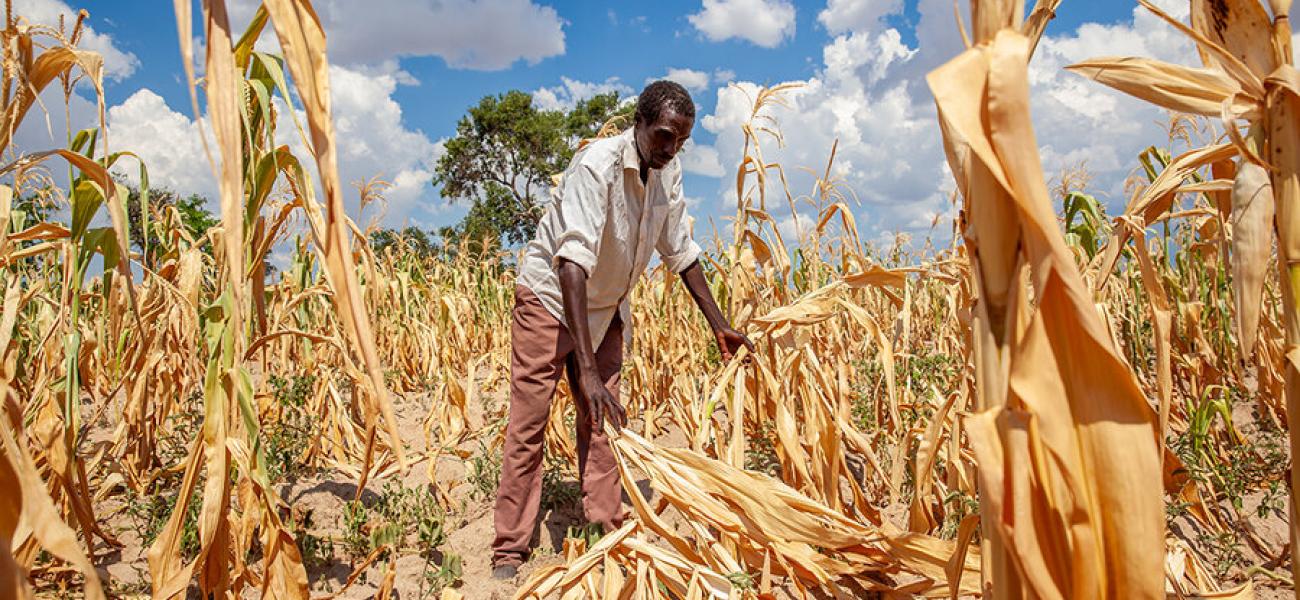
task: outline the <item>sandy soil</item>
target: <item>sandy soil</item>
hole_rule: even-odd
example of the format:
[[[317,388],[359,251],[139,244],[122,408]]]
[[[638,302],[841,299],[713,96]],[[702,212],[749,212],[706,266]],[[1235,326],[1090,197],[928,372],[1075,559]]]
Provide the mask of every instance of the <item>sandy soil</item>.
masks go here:
[[[449,498],[453,509],[446,517],[447,542],[443,548],[462,557],[462,578],[455,588],[468,599],[508,599],[536,568],[560,563],[563,540],[570,527],[584,524],[579,506],[543,511],[535,536],[534,558],[521,568],[515,581],[499,581],[491,579],[491,543],[494,534],[491,498],[476,497],[466,479],[467,461],[451,454],[438,457],[436,487],[430,487],[427,459],[413,465],[400,481],[401,487],[435,489]],[[345,532],[344,508],[356,495],[356,480],[339,472],[321,472],[293,479],[277,488],[282,498],[296,514],[311,513],[310,534],[333,542],[334,552],[321,564],[311,564],[307,570],[313,597],[373,598],[389,567],[389,561],[376,561],[349,587],[343,588],[360,560],[347,554],[341,541]],[[149,583],[140,520],[127,514],[123,502],[114,497],[96,506],[111,532],[124,546],[107,553],[101,547],[97,563],[107,588],[116,597],[148,597]],[[395,568],[393,592],[401,599],[438,598],[425,582],[426,559],[408,549],[391,563]],[[400,432],[413,455],[426,452],[422,423],[429,411],[423,398],[407,398],[395,402]],[[361,494],[363,503],[371,504],[391,479],[370,480]],[[477,433],[491,434],[485,430],[482,404],[470,407],[470,424]],[[480,451],[479,436],[473,435],[457,449],[470,454]],[[503,403],[501,392],[486,401]]]
[[[515,581],[495,581],[490,576],[490,546],[493,535],[491,498],[475,497],[466,481],[467,462],[459,457],[444,455],[438,459],[435,488],[448,496],[454,509],[446,518],[447,543],[444,548],[462,557],[462,578],[455,588],[468,599],[508,599],[535,569],[559,563],[564,536],[569,527],[583,524],[578,507],[543,512],[535,537],[534,559],[522,567]],[[298,514],[310,512],[313,521],[307,532],[322,539],[334,539],[334,551],[319,564],[308,565],[312,597],[373,598],[390,565],[395,568],[393,592],[400,599],[438,598],[425,582],[426,559],[409,550],[392,562],[380,561],[366,569],[356,583],[342,590],[359,560],[347,554],[340,542],[345,531],[344,506],[356,496],[355,480],[341,473],[322,472],[308,477],[301,477],[279,486],[281,497]],[[122,502],[114,497],[96,506],[109,529],[125,546],[110,553],[99,552],[98,563],[108,589],[116,597],[148,597],[148,566],[144,554],[139,520],[126,514]],[[1258,518],[1254,511],[1264,494],[1254,493],[1247,496],[1242,512],[1251,535],[1241,549],[1248,565],[1268,564],[1284,546],[1288,535],[1286,523],[1276,517]],[[397,401],[396,407],[401,433],[413,453],[423,454],[426,448],[422,423],[429,411],[425,399],[414,397]],[[1257,574],[1253,578],[1258,598],[1292,598],[1294,593],[1266,576]],[[1173,521],[1173,532],[1188,540],[1205,561],[1206,545],[1196,541],[1197,526],[1186,516]],[[428,462],[416,463],[399,482],[405,487],[430,489]],[[669,430],[654,441],[669,448],[688,445],[679,432]],[[373,502],[389,481],[371,480],[361,494],[363,502]],[[482,403],[470,407],[470,427],[485,435]],[[883,513],[898,526],[906,525],[905,506],[888,506]],[[459,450],[472,454],[480,450],[477,436],[460,445]],[[1234,568],[1227,579],[1241,582],[1247,575],[1242,568]],[[505,400],[500,390],[483,399],[498,406]],[[1238,424],[1250,422],[1248,414],[1233,415]],[[1288,559],[1274,570],[1287,575]],[[642,480],[637,485],[649,496],[648,485]],[[1249,426],[1238,426],[1248,434]]]

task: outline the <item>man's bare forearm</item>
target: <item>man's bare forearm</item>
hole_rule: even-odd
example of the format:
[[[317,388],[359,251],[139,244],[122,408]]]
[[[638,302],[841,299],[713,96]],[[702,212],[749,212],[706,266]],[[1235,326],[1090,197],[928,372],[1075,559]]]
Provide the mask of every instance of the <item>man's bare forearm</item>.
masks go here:
[[[588,321],[587,283],[588,276],[585,271],[578,265],[565,259],[560,259],[558,273],[565,315],[571,337],[575,345],[575,356],[580,374],[597,374],[597,365],[592,344]]]
[[[576,386],[576,392],[585,402],[597,431],[602,430],[602,423],[607,420],[616,430],[626,426],[627,418],[626,411],[605,385],[604,379],[599,372],[593,349],[588,321],[587,274],[581,267],[562,258],[557,268],[565,314],[571,338],[574,343],[574,351],[578,372],[578,381],[569,383]]]
[[[755,351],[753,343],[743,334],[733,329],[721,312],[708,286],[700,263],[696,261],[681,272],[681,278],[710,326],[724,361],[730,361],[742,347],[748,348],[751,353]]]
[[[698,260],[681,272],[680,277],[711,328],[715,333],[729,326],[708,287],[701,265]]]

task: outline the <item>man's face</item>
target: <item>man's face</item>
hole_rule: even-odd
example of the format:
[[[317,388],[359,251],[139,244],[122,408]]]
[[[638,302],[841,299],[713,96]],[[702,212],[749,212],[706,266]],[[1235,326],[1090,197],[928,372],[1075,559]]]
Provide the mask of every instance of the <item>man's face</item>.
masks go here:
[[[642,158],[650,169],[661,169],[669,163],[681,149],[690,136],[694,122],[694,118],[681,115],[671,108],[664,108],[657,121],[652,123],[637,123],[635,134],[638,148]]]

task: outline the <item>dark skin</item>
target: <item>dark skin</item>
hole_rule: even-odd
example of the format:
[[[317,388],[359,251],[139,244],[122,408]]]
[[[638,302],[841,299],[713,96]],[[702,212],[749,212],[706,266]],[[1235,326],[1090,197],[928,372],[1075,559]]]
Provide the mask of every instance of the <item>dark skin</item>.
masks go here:
[[[577,391],[586,402],[597,431],[601,430],[606,419],[619,430],[627,425],[626,409],[609,393],[598,370],[588,324],[587,273],[578,265],[561,258],[558,273],[565,313],[574,340],[578,379]],[[661,169],[671,161],[689,138],[694,122],[693,118],[681,115],[670,109],[664,109],[655,123],[637,122],[634,133],[640,165],[639,173],[643,184],[647,182],[651,170]],[[697,260],[680,273],[680,277],[709,325],[724,361],[730,361],[742,346],[754,352],[754,346],[748,338],[731,327],[721,312],[707,285],[702,268]]]

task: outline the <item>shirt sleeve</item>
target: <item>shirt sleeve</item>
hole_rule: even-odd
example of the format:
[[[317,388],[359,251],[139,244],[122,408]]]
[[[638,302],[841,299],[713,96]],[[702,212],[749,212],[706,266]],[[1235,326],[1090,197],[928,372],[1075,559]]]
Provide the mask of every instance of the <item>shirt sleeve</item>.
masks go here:
[[[570,169],[563,178],[559,202],[555,212],[559,225],[555,243],[556,249],[552,267],[558,267],[559,259],[565,259],[579,266],[590,276],[595,266],[607,213],[608,195],[605,184],[590,166],[579,163]]]
[[[656,244],[656,248],[666,266],[675,273],[680,273],[693,264],[699,257],[702,251],[699,245],[692,239],[692,221],[687,213],[683,193],[680,169],[675,175],[670,191],[668,214],[665,220],[664,227]]]

